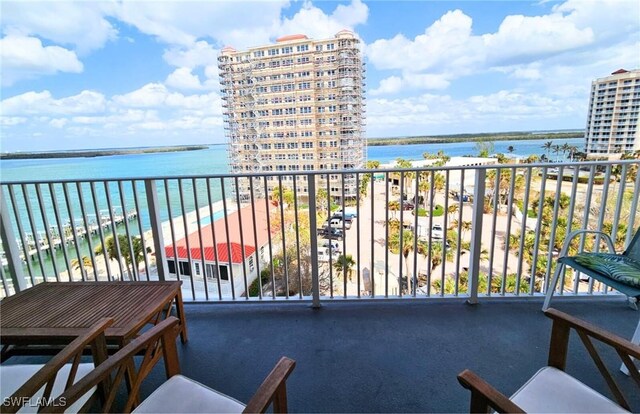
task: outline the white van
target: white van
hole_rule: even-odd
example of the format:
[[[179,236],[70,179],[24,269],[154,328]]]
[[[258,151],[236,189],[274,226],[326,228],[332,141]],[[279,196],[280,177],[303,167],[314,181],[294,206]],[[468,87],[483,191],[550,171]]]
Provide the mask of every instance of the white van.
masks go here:
[[[341,250],[340,248],[340,244],[337,240],[333,240],[321,239],[318,244],[319,245],[319,249],[328,249],[331,245],[332,251],[332,253],[337,254],[339,254]]]
[[[318,248],[317,255],[318,261],[321,262],[329,262],[330,260],[330,256],[329,249],[327,248]],[[333,253],[331,255],[334,261],[337,257],[338,256],[334,253]]]
[[[343,221],[339,218],[331,218],[330,223],[331,227],[337,229],[342,229],[343,227]],[[345,220],[344,224],[344,228],[349,230],[351,226],[351,222]],[[324,227],[328,227],[329,225],[329,221],[325,221]]]

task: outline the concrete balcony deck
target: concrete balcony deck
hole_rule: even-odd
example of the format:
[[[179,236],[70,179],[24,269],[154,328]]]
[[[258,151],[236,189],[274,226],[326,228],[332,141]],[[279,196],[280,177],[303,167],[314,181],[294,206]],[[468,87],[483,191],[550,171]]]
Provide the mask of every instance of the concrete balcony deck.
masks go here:
[[[480,305],[471,306],[457,299],[451,301],[354,303],[350,302],[325,303],[321,309],[312,309],[306,304],[264,304],[230,305],[196,304],[186,305],[190,342],[178,345],[183,373],[213,388],[246,402],[281,355],[285,355],[297,360],[297,366],[288,382],[289,406],[291,412],[460,412],[468,410],[469,393],[458,384],[455,376],[465,368],[473,369],[503,393],[510,395],[546,362],[551,322],[541,311],[542,300],[483,299]],[[626,338],[630,338],[638,322],[639,313],[627,307],[622,296],[608,298],[557,299],[552,303],[556,308],[594,323]],[[568,372],[595,389],[612,398],[605,383],[576,335],[572,335]],[[629,398],[632,409],[640,409],[640,398],[631,379],[618,371],[620,363],[615,354],[602,350],[601,354],[614,377]],[[164,371],[156,367],[142,391],[144,397],[164,380]]]

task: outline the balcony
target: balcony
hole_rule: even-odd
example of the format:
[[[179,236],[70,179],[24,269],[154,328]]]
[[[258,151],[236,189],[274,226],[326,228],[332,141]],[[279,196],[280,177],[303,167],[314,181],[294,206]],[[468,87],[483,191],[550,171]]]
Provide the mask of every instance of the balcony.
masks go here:
[[[551,323],[540,311],[540,302],[523,299],[506,300],[492,298],[477,306],[467,306],[461,298],[436,302],[415,301],[400,303],[332,303],[315,310],[304,304],[256,304],[252,305],[196,304],[186,305],[190,342],[177,345],[183,374],[226,394],[246,402],[280,356],[285,355],[297,360],[297,366],[287,383],[289,412],[468,412],[469,393],[458,384],[455,376],[465,368],[474,369],[505,395],[510,395],[535,372],[546,363]],[[621,297],[581,300],[558,299],[554,307],[628,338],[637,323],[638,314],[625,306]],[[579,340],[574,336],[571,342],[567,372],[613,400],[607,387]],[[616,355],[601,353],[606,365],[634,408],[640,405],[640,394],[634,392],[633,380],[618,371],[619,361]],[[143,385],[142,397],[146,397],[164,381],[164,369],[157,367]],[[7,362],[18,363],[35,357],[13,357]]]
[[[0,204],[2,238],[1,297],[45,281],[182,280],[188,320],[192,340],[180,348],[183,371],[191,377],[246,402],[260,378],[282,354],[299,361],[289,386],[291,411],[404,412],[416,411],[459,412],[468,408],[468,394],[454,378],[463,368],[473,368],[508,395],[546,361],[550,323],[539,310],[560,248],[568,231],[585,228],[603,230],[612,235],[618,250],[622,250],[640,224],[640,161],[502,165],[480,159],[459,158],[418,168],[332,171],[330,181],[319,172],[163,177],[25,182],[3,182]],[[553,306],[630,338],[639,316],[624,305],[624,297],[579,274],[567,270]],[[573,375],[599,391],[606,392],[583,350],[576,346],[568,365]],[[315,231],[339,211],[356,218],[340,221],[341,238],[331,244]],[[596,250],[602,248],[600,239],[577,239],[574,249]],[[142,391],[147,394],[162,381],[158,369]],[[623,389],[631,389],[631,380],[612,370]],[[638,407],[640,396],[630,393],[632,407]],[[619,364],[609,355],[604,360],[610,368]],[[497,375],[497,367],[504,367],[509,377]]]
[[[269,301],[332,301],[338,298],[350,300],[461,297],[475,303],[485,297],[542,297],[554,268],[558,252],[568,231],[585,228],[609,232],[621,252],[640,224],[638,209],[640,178],[637,160],[608,162],[500,165],[491,160],[459,157],[446,165],[421,168],[333,171],[331,181],[323,180],[320,172],[174,177],[136,177],[116,180],[48,182],[3,182],[2,217],[2,245],[3,256],[1,297],[45,280],[183,280],[185,300],[222,302]],[[338,210],[350,212],[357,218],[328,233],[342,233],[337,251],[324,252],[316,229]],[[570,271],[564,275],[564,296],[595,296],[610,294],[604,287]],[[574,249],[596,250],[602,248],[601,239],[577,239]],[[436,225],[446,230],[444,238],[430,230]],[[344,269],[338,259],[349,262]],[[326,253],[327,261],[317,260]]]

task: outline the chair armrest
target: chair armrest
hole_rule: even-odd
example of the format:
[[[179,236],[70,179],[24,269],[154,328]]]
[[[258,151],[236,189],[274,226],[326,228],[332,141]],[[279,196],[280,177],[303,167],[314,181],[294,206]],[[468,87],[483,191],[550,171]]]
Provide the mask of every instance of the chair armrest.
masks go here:
[[[106,343],[104,339],[104,331],[113,324],[113,318],[102,318],[87,330],[85,334],[79,336],[65,347],[50,360],[27,381],[20,387],[9,397],[2,402],[2,412],[15,412],[21,408],[22,404],[32,397],[46,384],[45,390],[42,398],[42,402],[46,402],[49,398],[59,370],[73,358],[73,364],[66,382],[65,389],[70,388],[73,384],[79,363],[84,350],[91,343],[94,356],[94,361],[96,365],[102,362],[100,358],[107,355]]]
[[[611,253],[616,253],[613,242],[610,236],[606,233],[601,231],[584,229],[582,230],[576,230],[571,232],[566,238],[563,246],[560,252],[559,257],[564,257],[567,253],[569,245],[575,236],[586,233],[593,234],[598,234],[604,237],[607,244]]]
[[[274,402],[274,413],[287,413],[286,380],[295,367],[295,361],[286,357],[282,357],[260,386],[245,408],[244,413],[264,413],[270,404]]]
[[[172,316],[159,323],[130,342],[85,376],[59,396],[48,409],[49,412],[62,412],[93,387],[111,379],[111,375],[116,373],[115,380],[109,387],[109,393],[103,407],[103,412],[112,412],[111,405],[114,400],[122,378],[127,377],[130,393],[123,412],[129,412],[137,400],[138,391],[141,383],[146,377],[160,358],[164,355],[164,362],[168,377],[179,374],[179,365],[175,341],[179,332],[179,320]],[[141,350],[145,350],[145,355],[136,372],[133,357],[138,354]]]
[[[554,321],[561,321],[577,331],[586,333],[587,335],[631,356],[640,359],[640,345],[635,344],[630,341],[583,320],[579,319],[553,308],[550,308],[544,311],[545,315]]]
[[[487,413],[490,407],[501,413],[525,413],[522,409],[503,394],[498,391],[480,377],[473,372],[467,369],[458,375],[458,381],[464,388],[468,389],[472,392],[470,407],[470,412],[474,413],[479,412]]]
[[[586,349],[619,405],[627,410],[632,411],[622,391],[607,368],[592,341],[594,339],[606,345],[613,347],[636,384],[640,390],[640,375],[632,357],[640,358],[640,346],[586,322],[551,308],[545,310],[545,314],[553,320],[551,339],[549,349],[548,365],[564,371],[566,365],[570,333],[571,329],[575,330]]]

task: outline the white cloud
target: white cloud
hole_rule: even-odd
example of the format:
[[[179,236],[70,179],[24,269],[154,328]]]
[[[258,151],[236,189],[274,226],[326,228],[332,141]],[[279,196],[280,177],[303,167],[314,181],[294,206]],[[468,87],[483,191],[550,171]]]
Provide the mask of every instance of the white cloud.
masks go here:
[[[600,60],[603,53],[623,43],[627,43],[626,56],[632,49],[635,54],[635,59],[623,61],[635,65],[639,64],[637,51],[630,48],[629,39],[637,41],[640,37],[638,18],[640,14],[640,3],[631,1],[582,1],[571,0],[553,7],[550,13],[539,16],[510,15],[504,18],[497,31],[493,33],[475,34],[472,27],[472,19],[459,10],[449,11],[426,29],[424,33],[410,39],[401,34],[388,39],[378,39],[365,47],[369,60],[377,69],[400,71],[402,81],[384,79],[375,92],[379,94],[386,90],[392,90],[396,93],[403,89],[419,87],[430,89],[434,87],[433,82],[415,82],[416,75],[439,75],[440,86],[457,78],[492,70],[507,73],[515,79],[536,80],[544,78],[553,64],[566,65],[588,65]],[[389,88],[392,81],[395,88]]]
[[[29,118],[23,117],[14,117],[0,116],[0,126],[12,126],[22,124],[27,122]]]
[[[117,95],[112,98],[115,103],[127,107],[157,107],[163,104],[168,94],[168,90],[163,84],[155,83],[152,83],[145,85],[139,89],[122,95]]]
[[[88,113],[95,113],[104,111],[106,107],[106,101],[105,96],[97,92],[85,90],[79,94],[59,99],[55,99],[48,90],[40,92],[29,92],[2,100],[0,103],[0,109],[4,115],[9,115],[13,114],[20,115],[65,114]]]
[[[549,15],[528,17],[520,15],[507,16],[500,25],[499,30],[495,33],[482,36],[483,46],[486,51],[488,64],[497,65],[515,63],[526,63],[553,54],[576,49],[594,42],[594,34],[592,29],[588,27],[580,29],[567,17],[559,13],[554,13]]]
[[[169,75],[165,81],[166,85],[177,89],[184,90],[199,90],[204,89],[204,86],[202,85],[198,76],[193,74],[189,68],[185,67],[182,67],[177,69]]]
[[[217,93],[213,92],[206,94],[185,95],[175,92],[169,92],[165,85],[156,83],[150,83],[136,90],[123,95],[117,95],[112,98],[113,102],[121,107],[146,108],[158,108],[179,109],[187,111],[202,111],[202,113],[217,114],[221,114],[221,98]]]
[[[330,37],[334,35],[342,29],[352,29],[361,24],[364,24],[367,20],[369,11],[367,6],[359,0],[354,0],[348,5],[338,5],[332,14],[328,15],[308,1],[304,3],[302,7],[291,19],[287,18],[282,19],[278,26],[275,28],[274,33],[279,36],[289,34],[302,33],[314,38],[321,38]]]
[[[163,57],[166,62],[173,66],[190,68],[192,69],[200,66],[217,65],[217,56],[219,51],[206,41],[200,40],[190,45],[181,47],[175,46],[170,48],[164,52]]]
[[[2,3],[2,30],[4,34],[34,35],[48,39],[58,44],[71,45],[81,54],[100,48],[108,41],[114,39],[117,35],[117,31],[105,16],[113,14],[116,3],[92,1],[73,2],[55,1],[34,2],[28,1],[8,1]]]
[[[385,95],[390,94],[394,94],[406,88],[422,89],[437,90],[446,89],[450,83],[446,78],[446,76],[437,74],[427,74],[405,73],[403,77],[391,76],[381,80],[378,88],[372,89],[369,93],[373,96]]]
[[[563,99],[542,94],[513,90],[502,90],[497,92],[484,95],[477,95],[462,99],[455,99],[448,95],[424,94],[413,97],[393,99],[378,98],[370,99],[367,108],[367,128],[370,136],[396,136],[406,134],[428,133],[435,130],[439,133],[469,132],[481,130],[490,130],[494,131],[516,129],[536,129],[552,120],[581,118],[585,115],[586,103],[583,99]]]
[[[252,44],[256,40],[265,41],[268,37],[267,30],[273,22],[278,20],[282,9],[288,5],[288,1],[280,1],[240,2],[125,2],[121,3],[117,13],[119,19],[138,28],[141,32],[158,37],[162,42],[172,45],[191,47],[197,40],[209,37],[223,43],[234,43],[239,47],[244,47]],[[238,29],[242,27],[247,29]]]
[[[68,123],[68,119],[64,118],[56,118],[49,121],[49,125],[55,128],[62,128]]]
[[[0,39],[0,60],[2,68],[2,86],[9,86],[21,79],[29,79],[41,75],[62,72],[79,73],[83,71],[83,65],[78,59],[74,52],[58,46],[44,46],[39,38],[13,35],[8,35]]]

